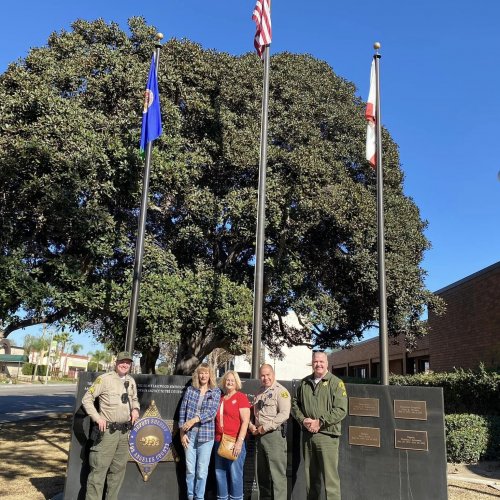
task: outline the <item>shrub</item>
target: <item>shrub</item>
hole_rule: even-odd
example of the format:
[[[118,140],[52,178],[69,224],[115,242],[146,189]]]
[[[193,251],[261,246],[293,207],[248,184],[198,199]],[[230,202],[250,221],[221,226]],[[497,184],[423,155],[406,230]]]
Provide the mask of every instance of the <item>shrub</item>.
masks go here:
[[[470,414],[454,414],[445,416],[447,458],[448,462],[476,463],[485,454],[488,442],[488,425],[484,418],[478,415]]]
[[[474,463],[482,459],[487,459],[496,460],[500,459],[500,417],[496,416],[483,416],[472,414],[453,414],[445,416],[447,457],[448,462],[453,462]]]
[[[500,460],[500,416],[491,416],[486,418],[488,426],[488,442],[486,450],[484,456],[485,459],[492,460]]]
[[[22,367],[22,374],[25,375],[33,375],[35,367],[35,364],[31,363],[24,363]]]
[[[481,365],[477,371],[459,369],[454,372],[444,373],[425,373],[407,376],[393,375],[390,379],[390,385],[443,387],[445,414],[467,413],[473,410],[476,415],[500,415],[500,373],[492,371],[488,371]]]
[[[24,363],[22,367],[22,374],[25,375],[33,375],[35,368],[36,365],[33,363]],[[40,376],[45,376],[47,368],[47,366],[45,365],[39,365],[37,371],[37,375]]]

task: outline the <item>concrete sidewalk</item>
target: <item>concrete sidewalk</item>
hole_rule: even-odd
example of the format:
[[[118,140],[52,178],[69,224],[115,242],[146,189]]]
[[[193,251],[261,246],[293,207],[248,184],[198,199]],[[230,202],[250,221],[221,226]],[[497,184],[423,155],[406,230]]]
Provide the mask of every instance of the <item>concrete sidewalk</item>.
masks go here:
[[[485,461],[474,464],[448,464],[448,480],[465,482],[488,485],[500,492],[500,461]]]

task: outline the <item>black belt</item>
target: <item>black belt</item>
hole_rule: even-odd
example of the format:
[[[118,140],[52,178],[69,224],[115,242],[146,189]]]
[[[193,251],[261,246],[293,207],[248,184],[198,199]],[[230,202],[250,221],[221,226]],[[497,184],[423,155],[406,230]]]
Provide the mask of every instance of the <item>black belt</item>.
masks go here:
[[[107,422],[107,427],[112,435],[115,431],[120,431],[123,433],[127,432],[133,428],[131,421],[123,423],[111,422]]]

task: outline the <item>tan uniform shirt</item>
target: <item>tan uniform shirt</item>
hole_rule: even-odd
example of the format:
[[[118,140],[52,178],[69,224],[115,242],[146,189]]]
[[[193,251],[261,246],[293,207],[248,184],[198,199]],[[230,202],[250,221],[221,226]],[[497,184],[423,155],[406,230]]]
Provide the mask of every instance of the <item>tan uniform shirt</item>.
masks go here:
[[[120,378],[117,373],[114,371],[99,376],[88,390],[82,399],[82,403],[87,413],[95,423],[101,418],[109,422],[125,423],[130,420],[131,409],[140,409],[137,394],[137,389],[135,381],[130,375]],[[130,404],[126,401],[122,403],[122,395],[126,392],[128,392]],[[99,403],[99,413],[96,408],[94,402],[98,397]],[[125,381],[129,382],[128,390],[126,391],[124,383]]]
[[[290,414],[291,404],[291,400],[289,392],[282,385],[275,381],[271,387],[261,387],[254,399],[253,406],[255,418],[255,424],[257,427],[262,426],[265,432],[276,430],[280,425],[288,420]]]

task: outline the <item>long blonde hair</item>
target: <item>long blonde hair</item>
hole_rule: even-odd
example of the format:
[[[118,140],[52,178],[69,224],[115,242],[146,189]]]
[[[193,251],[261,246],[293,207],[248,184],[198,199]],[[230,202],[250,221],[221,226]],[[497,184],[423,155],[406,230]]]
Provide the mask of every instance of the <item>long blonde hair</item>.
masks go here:
[[[199,382],[199,371],[207,371],[209,374],[208,389],[212,389],[216,387],[216,379],[214,371],[209,364],[205,363],[201,363],[195,370],[192,375],[192,386],[197,389],[200,387]]]
[[[237,391],[241,390],[242,386],[241,380],[237,372],[233,370],[228,370],[230,371],[225,372],[222,378],[219,383],[219,387],[225,392],[225,384],[226,380],[229,375],[233,375],[235,379],[236,387]]]

